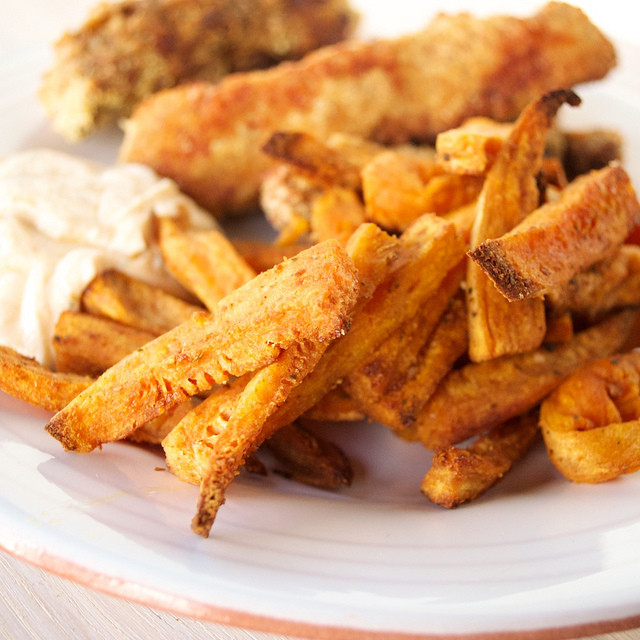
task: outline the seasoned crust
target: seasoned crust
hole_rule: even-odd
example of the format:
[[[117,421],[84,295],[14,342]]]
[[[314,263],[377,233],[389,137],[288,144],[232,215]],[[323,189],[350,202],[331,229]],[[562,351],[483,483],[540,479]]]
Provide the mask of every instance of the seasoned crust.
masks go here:
[[[43,78],[40,97],[57,131],[72,140],[83,138],[105,124],[130,113],[135,104],[148,95],[188,80],[199,79],[215,82],[228,73],[266,67],[285,59],[297,59],[315,48],[337,42],[351,35],[357,22],[357,15],[350,9],[347,0],[316,0],[309,2],[290,0],[124,0],[114,3],[102,3],[95,7],[87,22],[76,31],[64,34],[55,45],[55,63]]]
[[[439,132],[458,125],[471,115],[484,115],[500,120],[514,119],[527,102],[550,90],[603,77],[617,62],[613,46],[577,7],[551,2],[532,18],[524,19],[502,16],[479,20],[467,14],[438,16],[424,31],[394,40],[340,43],[309,54],[302,61],[285,63],[264,71],[234,74],[217,85],[201,83],[165,91],[141,103],[125,126],[125,137],[120,156],[123,160],[142,162],[177,181],[182,188],[218,216],[244,211],[257,203],[260,180],[271,163],[259,150],[273,130],[296,129],[324,138],[336,130],[390,144],[415,140],[432,141]]]

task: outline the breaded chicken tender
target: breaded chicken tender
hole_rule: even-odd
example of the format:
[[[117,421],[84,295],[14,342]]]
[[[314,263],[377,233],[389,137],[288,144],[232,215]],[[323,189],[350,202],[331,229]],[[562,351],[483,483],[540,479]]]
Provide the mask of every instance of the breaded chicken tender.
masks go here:
[[[416,141],[433,142],[437,133],[458,125],[468,117],[483,115],[498,120],[513,120],[529,101],[552,89],[601,78],[617,63],[614,47],[579,8],[552,1],[530,18],[503,16],[480,19],[467,14],[437,16],[423,31],[393,40],[339,42],[308,55],[301,61],[281,64],[272,69],[231,75],[218,84],[197,83],[158,93],[141,104],[126,125],[120,159],[148,164],[162,175],[171,177],[189,194],[219,217],[246,210],[257,203],[260,181],[272,163],[260,149],[272,131],[289,129],[309,132],[322,140],[335,130],[385,143]]]
[[[76,31],[65,33],[55,45],[55,63],[44,76],[40,96],[56,130],[71,140],[83,139],[101,126],[118,118],[129,115],[135,104],[148,95],[188,80],[199,79],[215,82],[228,73],[266,67],[287,59],[297,59],[313,49],[340,41],[351,34],[357,22],[357,14],[350,9],[347,0],[315,0],[304,2],[297,0],[123,0],[96,6],[86,23]]]

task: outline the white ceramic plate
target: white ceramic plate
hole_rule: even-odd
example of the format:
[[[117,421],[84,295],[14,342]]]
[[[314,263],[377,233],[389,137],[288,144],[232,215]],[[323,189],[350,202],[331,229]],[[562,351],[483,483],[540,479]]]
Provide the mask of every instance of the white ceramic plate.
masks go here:
[[[0,546],[39,565],[109,593],[209,619],[271,631],[327,638],[335,628],[346,638],[497,634],[543,637],[553,628],[559,636],[632,627],[640,624],[640,501],[640,474],[599,486],[574,486],[558,476],[540,446],[500,484],[473,505],[447,512],[428,503],[417,490],[430,456],[420,446],[403,443],[382,427],[361,424],[330,428],[330,434],[354,460],[357,476],[352,488],[333,495],[295,485],[274,475],[258,480],[243,475],[233,484],[208,541],[197,537],[189,529],[198,491],[168,474],[161,454],[120,442],[88,455],[68,454],[42,430],[48,415],[0,394]],[[72,148],[52,134],[33,95],[48,52],[41,50],[7,59],[0,68],[0,153],[45,145],[108,161],[114,159],[120,134],[114,129]],[[628,168],[639,185],[640,131],[640,93],[627,72],[640,58],[635,51],[625,49],[623,69],[604,84],[580,91],[585,105],[562,116],[570,126],[617,126],[628,138]]]

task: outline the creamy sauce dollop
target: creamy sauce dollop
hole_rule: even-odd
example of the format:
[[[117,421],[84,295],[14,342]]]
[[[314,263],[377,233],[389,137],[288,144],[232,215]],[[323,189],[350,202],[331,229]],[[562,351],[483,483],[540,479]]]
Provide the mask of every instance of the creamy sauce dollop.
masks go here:
[[[166,271],[151,232],[153,216],[176,216],[182,208],[187,210],[194,228],[216,228],[215,220],[179,190],[174,181],[159,177],[149,168],[136,164],[99,165],[77,157],[47,149],[35,149],[0,158],[0,343],[51,367],[55,366],[52,339],[55,325],[61,312],[77,308],[82,291],[95,275],[105,269],[113,267],[174,292],[179,293],[179,285]]]

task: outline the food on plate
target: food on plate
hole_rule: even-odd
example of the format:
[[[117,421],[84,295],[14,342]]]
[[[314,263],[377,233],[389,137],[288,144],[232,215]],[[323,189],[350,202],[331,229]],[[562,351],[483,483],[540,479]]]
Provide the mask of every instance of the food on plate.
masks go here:
[[[618,163],[579,177],[563,190],[559,199],[540,207],[509,232],[482,242],[472,249],[470,256],[489,276],[505,298],[518,300],[534,298],[566,283],[574,276],[617,249],[640,222],[640,207],[635,190],[627,173]]]
[[[216,82],[228,73],[270,66],[282,60],[295,59],[316,48],[337,42],[352,35],[357,22],[357,15],[345,0],[315,0],[311,2],[295,2],[291,0],[254,0],[241,2],[229,0],[121,0],[114,2],[100,2],[92,11],[86,23],[74,31],[65,33],[55,44],[53,65],[43,77],[40,96],[55,129],[71,140],[83,139],[104,125],[129,114],[135,105],[145,97],[158,91],[194,79]]]
[[[231,376],[238,376],[261,369],[276,361],[283,351],[303,341],[324,342],[334,340],[348,329],[351,310],[359,293],[357,273],[353,263],[336,242],[328,241],[313,247],[259,275],[221,300],[212,313],[195,314],[188,320],[143,346],[106,371],[90,388],[78,396],[50,420],[46,428],[68,450],[89,451],[102,444],[125,437],[139,426],[160,415],[173,405],[228,381]]]
[[[194,312],[203,310],[202,306],[172,294],[162,288],[118,270],[110,268],[100,272],[87,285],[81,293],[80,302],[80,309],[86,313],[107,318],[124,325],[157,335],[164,333],[192,316]]]
[[[399,433],[410,439],[419,441],[429,448],[458,444],[499,424],[532,409],[561,382],[581,367],[601,358],[616,353],[625,342],[635,323],[636,311],[625,310],[579,332],[571,339],[556,345],[546,346],[527,352],[464,365],[448,374],[426,403],[413,424]]]
[[[56,364],[51,339],[54,326],[63,310],[77,309],[82,290],[94,276],[107,268],[117,268],[178,295],[185,292],[170,275],[159,258],[159,250],[151,232],[152,222],[156,216],[186,214],[196,228],[211,229],[217,225],[210,216],[178,190],[171,180],[159,177],[146,166],[125,164],[108,166],[49,149],[32,149],[0,158],[0,343],[51,368]]]
[[[247,210],[257,204],[261,179],[273,162],[260,150],[274,130],[295,130],[311,133],[322,140],[337,131],[387,143],[400,143],[415,140],[433,142],[439,132],[459,125],[470,116],[485,116],[500,120],[513,120],[529,101],[550,90],[602,78],[616,63],[615,48],[578,8],[553,1],[529,18],[497,16],[481,20],[468,14],[438,16],[423,31],[393,40],[346,41],[309,54],[302,60],[262,71],[234,74],[217,84],[202,82],[163,91],[143,101],[124,125],[125,135],[119,156],[122,160],[140,162],[177,181],[181,188],[218,217]]]
[[[633,473],[640,468],[640,351],[634,350],[624,354],[618,354],[600,360],[578,371],[557,388],[542,404],[540,411],[540,425],[550,459],[559,471],[569,479],[576,482],[591,483],[605,482],[626,473]]]
[[[434,451],[432,465],[421,483],[421,490],[432,502],[447,508],[454,508],[466,502],[476,499],[502,478],[532,445],[539,433],[537,412],[532,412],[515,418],[493,428],[481,435],[465,448],[451,446],[439,448]]]
[[[573,91],[557,90],[546,94],[526,107],[507,136],[486,176],[478,202],[478,210],[470,235],[471,256],[485,240],[499,237],[510,231],[539,206],[540,192],[537,178],[541,168],[548,133],[558,110],[565,103],[575,106],[580,104],[579,97]],[[524,352],[539,347],[545,335],[545,309],[542,297],[533,297],[513,303],[505,299],[480,267],[472,261],[468,262],[466,276],[469,335],[469,357],[477,362],[505,355]]]

